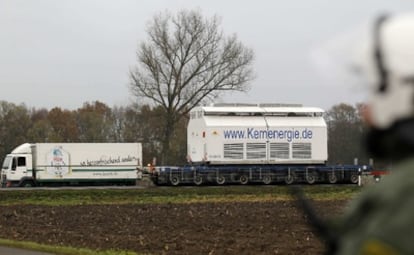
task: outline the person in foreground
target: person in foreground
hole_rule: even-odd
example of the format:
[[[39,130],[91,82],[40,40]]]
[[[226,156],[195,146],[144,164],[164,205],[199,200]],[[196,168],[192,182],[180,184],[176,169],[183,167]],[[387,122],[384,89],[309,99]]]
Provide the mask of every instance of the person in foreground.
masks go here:
[[[391,174],[385,178],[378,184],[366,188],[360,195],[347,209],[344,215],[335,227],[330,229],[328,253],[340,255],[351,254],[373,255],[382,254],[414,254],[414,14],[401,14],[397,15],[381,15],[373,24],[369,38],[360,44],[361,51],[359,55],[361,62],[356,63],[358,72],[366,77],[366,83],[370,85],[370,99],[367,104],[364,116],[369,127],[366,143],[368,149],[375,157],[389,160],[393,164]]]

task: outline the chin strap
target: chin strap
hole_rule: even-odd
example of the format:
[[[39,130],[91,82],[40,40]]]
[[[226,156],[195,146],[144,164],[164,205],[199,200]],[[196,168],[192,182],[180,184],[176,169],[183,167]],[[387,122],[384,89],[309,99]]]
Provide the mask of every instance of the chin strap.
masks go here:
[[[372,154],[372,156],[381,158],[382,159],[387,159],[400,160],[412,155],[414,151],[414,119],[406,119],[408,120],[403,120],[396,123],[391,127],[387,129],[380,129],[372,128],[367,132],[365,145],[366,144],[368,152]]]

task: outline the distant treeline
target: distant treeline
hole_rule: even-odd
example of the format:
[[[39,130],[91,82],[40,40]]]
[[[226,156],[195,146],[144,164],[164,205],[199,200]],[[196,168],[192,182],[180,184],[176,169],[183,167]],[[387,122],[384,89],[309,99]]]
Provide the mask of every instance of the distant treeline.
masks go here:
[[[23,104],[18,105],[0,100],[0,159],[3,160],[4,156],[17,146],[23,143],[52,142],[139,142],[143,143],[144,163],[148,163],[160,156],[163,135],[162,124],[162,108],[145,105],[131,105],[123,107],[110,107],[99,101],[84,103],[82,107],[75,110],[68,110],[57,107],[49,110],[30,108]],[[359,163],[368,163],[368,158],[362,142],[365,129],[361,116],[362,105],[353,106],[342,103],[334,106],[326,112],[325,118],[328,126],[328,142],[329,164],[352,164],[355,158],[359,158]],[[185,164],[187,144],[186,139],[186,127],[188,119],[184,119],[178,124],[172,140],[166,163],[171,165],[176,164]]]

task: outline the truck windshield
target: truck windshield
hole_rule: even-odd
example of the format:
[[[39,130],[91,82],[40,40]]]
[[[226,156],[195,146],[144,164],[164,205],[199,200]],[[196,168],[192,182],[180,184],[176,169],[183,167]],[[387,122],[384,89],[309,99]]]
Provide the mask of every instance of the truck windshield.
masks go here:
[[[8,156],[7,156],[4,161],[3,164],[2,169],[9,169],[10,163],[12,159],[12,157]]]

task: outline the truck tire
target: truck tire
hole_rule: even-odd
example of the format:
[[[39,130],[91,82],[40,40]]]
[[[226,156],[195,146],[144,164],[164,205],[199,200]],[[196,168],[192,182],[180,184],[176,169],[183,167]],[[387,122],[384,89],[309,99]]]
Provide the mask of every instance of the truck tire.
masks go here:
[[[308,184],[314,184],[316,181],[316,174],[314,173],[310,173],[306,174],[305,178]]]
[[[328,182],[331,184],[335,184],[337,181],[337,177],[335,173],[332,173],[328,174]]]
[[[203,182],[203,177],[200,175],[195,175],[193,180],[194,184],[198,186],[202,184]]]
[[[264,175],[262,179],[263,183],[263,184],[268,185],[272,182],[272,179],[270,175]]]
[[[220,185],[221,185],[225,184],[226,180],[224,176],[222,175],[218,175],[216,178],[216,183]]]
[[[180,180],[178,176],[171,176],[170,181],[173,186],[178,186],[180,184]]]
[[[357,173],[352,173],[350,177],[350,179],[351,183],[356,184],[358,183],[358,178],[359,180],[358,175]]]
[[[23,181],[20,185],[20,187],[25,187],[30,188],[28,187],[33,187],[35,186],[34,182],[30,180],[25,180],[27,181]]]
[[[285,178],[285,183],[288,185],[292,184],[293,182],[294,184],[295,178],[293,174],[289,174],[291,175],[287,175]]]
[[[245,185],[249,182],[249,178],[245,175],[241,175],[239,179],[240,184]]]

